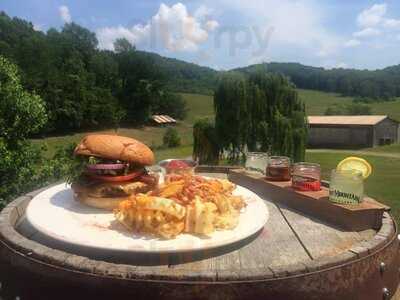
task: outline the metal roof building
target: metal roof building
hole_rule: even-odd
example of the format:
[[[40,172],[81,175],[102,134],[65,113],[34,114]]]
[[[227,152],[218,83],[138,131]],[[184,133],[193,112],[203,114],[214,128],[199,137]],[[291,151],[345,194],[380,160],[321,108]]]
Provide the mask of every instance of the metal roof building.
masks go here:
[[[373,147],[379,145],[391,144],[399,141],[399,123],[385,115],[367,115],[363,116],[308,116],[309,130],[309,137],[308,142],[310,147],[348,148],[361,147]]]
[[[154,122],[159,125],[165,125],[176,124],[177,121],[171,117],[167,115],[153,115],[151,118],[153,121]]]

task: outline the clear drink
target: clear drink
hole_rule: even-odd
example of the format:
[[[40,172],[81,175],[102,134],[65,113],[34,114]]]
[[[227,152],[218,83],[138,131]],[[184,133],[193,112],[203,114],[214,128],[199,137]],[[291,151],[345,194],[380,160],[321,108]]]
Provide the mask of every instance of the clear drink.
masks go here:
[[[354,170],[332,170],[329,191],[329,195],[330,201],[341,204],[357,204],[363,202],[364,190],[364,184],[362,174],[361,172]]]
[[[268,157],[267,153],[261,152],[248,152],[246,156],[246,161],[245,166],[246,170],[250,171],[254,171],[262,173],[264,173],[267,165],[268,159]]]

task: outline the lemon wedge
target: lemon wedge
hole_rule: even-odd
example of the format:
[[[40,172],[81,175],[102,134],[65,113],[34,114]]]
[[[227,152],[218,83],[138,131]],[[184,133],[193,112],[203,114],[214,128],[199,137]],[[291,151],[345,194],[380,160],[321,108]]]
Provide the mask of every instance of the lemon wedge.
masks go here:
[[[364,179],[368,178],[372,172],[372,168],[370,164],[364,159],[357,157],[347,157],[338,164],[336,169],[340,171],[345,170],[356,170],[361,172]]]

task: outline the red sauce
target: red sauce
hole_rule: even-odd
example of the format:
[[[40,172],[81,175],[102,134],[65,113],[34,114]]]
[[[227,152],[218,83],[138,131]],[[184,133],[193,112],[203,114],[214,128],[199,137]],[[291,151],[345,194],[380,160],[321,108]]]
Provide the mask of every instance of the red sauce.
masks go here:
[[[166,167],[169,169],[183,169],[190,168],[190,166],[186,163],[184,161],[178,160],[173,160],[169,162]]]
[[[310,177],[294,175],[292,178],[292,184],[293,188],[294,188],[301,191],[319,191],[321,188],[321,184],[320,180]]]

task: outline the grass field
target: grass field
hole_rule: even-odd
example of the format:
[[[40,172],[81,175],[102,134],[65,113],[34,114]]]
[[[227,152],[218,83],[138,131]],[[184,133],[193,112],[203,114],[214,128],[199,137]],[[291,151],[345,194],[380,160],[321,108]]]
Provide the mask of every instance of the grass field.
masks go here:
[[[334,104],[346,103],[346,101],[350,101],[353,99],[346,97],[341,97],[340,95],[332,93],[326,93],[318,91],[310,90],[306,90],[298,89],[299,96],[305,103],[306,107],[306,111],[308,115],[323,115],[327,107]]]
[[[390,145],[375,147],[374,148],[364,149],[367,151],[379,152],[386,153],[396,153],[400,154],[400,143],[395,144]],[[399,171],[400,173],[400,170]]]
[[[298,89],[299,95],[301,99],[305,102],[306,106],[306,111],[308,115],[323,115],[327,107],[331,105],[336,104],[346,103],[346,101],[350,101],[353,99],[350,97],[343,97],[338,94],[310,90],[306,90]],[[369,104],[371,106],[373,114],[383,115],[387,115],[394,119],[400,121],[400,101],[399,99],[395,101],[379,103],[375,103]]]
[[[214,115],[213,102],[213,98],[212,96],[193,94],[186,94],[182,93],[181,95],[185,100],[189,109],[188,112],[186,120],[185,118],[185,123],[190,124],[194,124],[195,121],[200,118],[212,118]]]

